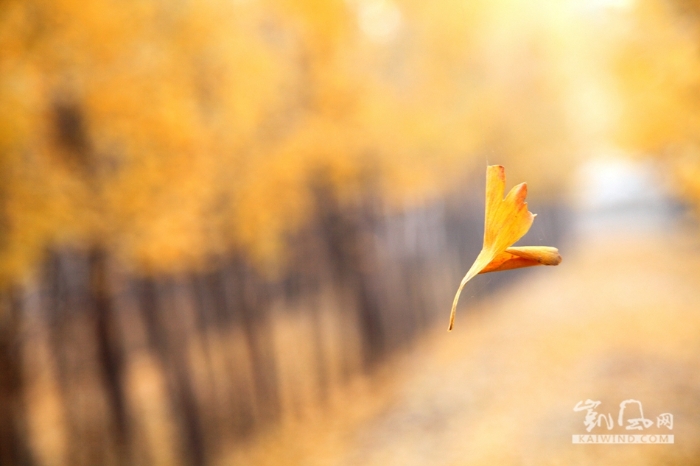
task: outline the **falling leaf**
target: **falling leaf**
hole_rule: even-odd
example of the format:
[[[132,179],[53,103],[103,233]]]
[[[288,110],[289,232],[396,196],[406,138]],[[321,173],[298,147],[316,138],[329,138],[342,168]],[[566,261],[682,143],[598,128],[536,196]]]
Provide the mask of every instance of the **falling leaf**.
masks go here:
[[[505,173],[503,165],[487,166],[484,244],[481,251],[460,284],[453,302],[448,330],[452,330],[459,296],[465,284],[477,274],[540,265],[558,265],[562,260],[556,248],[542,246],[510,247],[528,232],[536,215],[529,212],[525,200],[527,193],[527,183],[522,183],[512,188],[505,198]]]

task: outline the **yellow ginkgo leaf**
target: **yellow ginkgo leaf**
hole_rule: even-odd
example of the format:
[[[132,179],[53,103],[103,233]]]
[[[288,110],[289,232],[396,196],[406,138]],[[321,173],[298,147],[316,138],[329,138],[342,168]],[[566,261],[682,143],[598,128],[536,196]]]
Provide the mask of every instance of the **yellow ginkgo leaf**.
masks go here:
[[[510,247],[528,231],[534,219],[535,215],[528,211],[526,202],[527,188],[526,182],[512,188],[505,198],[505,172],[503,166],[495,165],[487,167],[484,243],[481,251],[473,264],[461,282],[454,299],[450,316],[449,331],[453,328],[456,309],[461,291],[468,281],[478,274],[539,265],[559,265],[561,258],[556,248],[540,246],[520,247]]]
[[[484,273],[502,271],[531,266],[542,265],[557,265],[562,261],[557,248],[541,246],[526,246],[524,247],[515,247],[507,248],[504,252],[499,254],[483,269],[478,273]]]

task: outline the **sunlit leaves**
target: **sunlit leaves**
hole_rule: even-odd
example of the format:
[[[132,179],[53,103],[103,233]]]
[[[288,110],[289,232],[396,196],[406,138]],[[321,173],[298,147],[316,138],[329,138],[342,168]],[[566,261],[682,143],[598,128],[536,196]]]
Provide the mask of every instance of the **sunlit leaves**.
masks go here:
[[[547,16],[518,14],[525,3],[451,0],[428,4],[409,0],[261,0],[185,2],[175,5],[149,0],[127,3],[105,0],[91,2],[30,0],[5,2],[0,17],[0,138],[4,242],[0,243],[0,270],[30,269],[40,252],[56,245],[101,243],[132,266],[149,270],[176,270],[200,265],[212,256],[235,249],[243,250],[261,264],[282,258],[285,235],[306,221],[312,204],[309,186],[316,173],[327,173],[341,200],[354,200],[369,176],[391,209],[428,196],[437,196],[468,169],[482,163],[484,149],[508,161],[511,153],[543,154],[557,140],[567,137],[558,125],[565,101],[547,87],[546,62],[559,60],[555,54],[524,55],[512,47],[528,36],[531,44],[545,43],[548,35],[532,33],[551,20]],[[81,120],[81,148],[59,148],[54,110],[57,102],[72,108]],[[531,131],[530,122],[550,132]],[[520,98],[525,80],[528,98]],[[82,168],[70,160],[83,159]],[[516,61],[502,57],[527,57]]]
[[[670,186],[679,195],[689,200],[700,210],[700,138],[700,101],[697,90],[700,83],[700,18],[697,14],[700,5],[697,1],[663,0],[639,0],[625,19],[626,27],[618,35],[620,39],[613,50],[613,76],[621,110],[614,132],[616,142],[632,153],[655,157],[677,181]]]

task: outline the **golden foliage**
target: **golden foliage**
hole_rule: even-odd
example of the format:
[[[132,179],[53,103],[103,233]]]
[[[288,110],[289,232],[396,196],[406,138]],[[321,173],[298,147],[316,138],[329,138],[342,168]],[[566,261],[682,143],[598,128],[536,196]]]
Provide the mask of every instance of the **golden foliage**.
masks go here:
[[[317,173],[327,173],[346,199],[353,199],[369,174],[390,204],[405,205],[406,199],[438,194],[468,168],[481,165],[486,154],[508,160],[516,170],[528,171],[535,160],[548,159],[555,168],[571,139],[565,115],[570,112],[555,70],[564,52],[548,45],[558,26],[529,3],[447,0],[433,4],[408,0],[207,1],[172,4],[149,0],[127,3],[99,0],[87,4],[70,0],[7,0],[0,9],[0,194],[2,204],[0,266],[2,280],[25,275],[47,247],[100,243],[138,271],[171,270],[204,265],[209,257],[232,249],[243,249],[263,265],[283,258],[282,238],[307,218],[311,203],[309,185]],[[547,175],[552,184],[561,184],[559,176]]]
[[[700,85],[700,4],[695,1],[680,1],[644,0],[635,3],[635,7],[625,18],[619,31],[612,56],[614,76],[617,84],[615,89],[620,101],[620,117],[615,129],[615,140],[627,148],[659,160],[675,178],[673,189],[700,208],[700,121],[700,101],[697,90]]]

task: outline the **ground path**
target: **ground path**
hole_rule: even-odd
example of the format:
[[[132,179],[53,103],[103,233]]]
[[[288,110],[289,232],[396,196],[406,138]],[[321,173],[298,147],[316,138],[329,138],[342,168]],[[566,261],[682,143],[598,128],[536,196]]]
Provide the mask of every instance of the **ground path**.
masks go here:
[[[467,311],[462,307],[453,333],[436,328],[408,353],[397,357],[386,370],[384,388],[374,388],[343,403],[336,414],[290,427],[285,433],[270,437],[244,455],[230,455],[223,464],[379,466],[474,465],[700,464],[700,241],[696,231],[639,233],[630,230],[582,238],[561,249],[564,260],[560,267],[534,269],[512,286]],[[572,411],[576,403],[588,399],[602,401],[598,411],[617,419],[620,401],[634,399],[642,401],[645,416],[655,421],[658,414],[673,413],[675,424],[672,431],[654,426],[647,432],[675,434],[674,445],[572,445],[572,434],[585,434],[584,413]],[[606,427],[596,427],[593,433],[608,433]],[[629,432],[617,426],[613,432]]]

